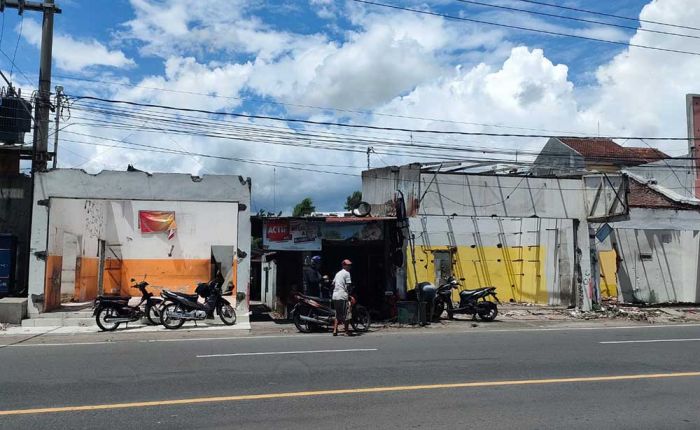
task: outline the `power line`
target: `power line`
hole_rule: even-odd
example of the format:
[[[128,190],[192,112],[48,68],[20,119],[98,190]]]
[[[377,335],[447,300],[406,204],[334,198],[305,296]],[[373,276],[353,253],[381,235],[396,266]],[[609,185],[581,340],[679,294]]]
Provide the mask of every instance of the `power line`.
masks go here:
[[[700,56],[700,52],[686,51],[667,48],[663,48],[647,45],[625,42],[616,41],[591,37],[558,32],[514,25],[457,16],[405,7],[389,4],[365,0],[353,0],[354,2],[398,10],[433,16],[441,17],[446,19],[469,22],[519,30],[557,36],[567,37],[618,45],[629,47],[635,47],[645,49],[696,56]]]
[[[113,104],[120,104],[173,111],[196,113],[221,116],[265,120],[313,125],[341,127],[356,129],[378,130],[411,133],[419,133],[443,135],[478,136],[525,138],[553,138],[576,137],[580,136],[570,136],[539,134],[490,133],[486,132],[471,132],[451,130],[413,129],[408,128],[377,126],[365,124],[357,124],[310,120],[297,118],[287,118],[265,115],[258,115],[206,110],[202,109],[186,108],[121,100],[114,100],[91,96],[75,96],[75,101],[90,100]],[[624,136],[600,136],[592,139],[598,139],[605,138],[615,140],[638,140],[643,139],[657,141],[687,141],[693,138],[683,137],[646,137]],[[365,0],[352,0],[356,2]]]
[[[525,13],[536,15],[587,23],[613,27],[637,31],[668,35],[687,38],[700,39],[700,36],[677,33],[658,30],[655,30],[618,24],[601,21],[575,17],[559,15],[550,13],[533,10],[524,9],[506,6],[481,2],[472,0],[456,0],[463,3],[480,6]]]
[[[250,141],[263,141],[261,137],[265,138],[264,143],[287,144],[293,141],[304,142],[311,138],[318,143],[350,145],[355,148],[353,152],[364,153],[367,145],[397,147],[413,150],[419,149],[424,151],[417,154],[404,153],[391,155],[416,155],[428,159],[426,150],[451,151],[450,156],[441,153],[440,158],[454,158],[454,151],[479,153],[504,154],[511,155],[515,152],[511,149],[503,149],[466,146],[449,146],[434,143],[418,144],[413,140],[409,141],[397,139],[375,138],[373,135],[370,141],[363,136],[323,132],[294,131],[283,127],[272,127],[250,126],[244,127],[237,123],[222,123],[218,121],[197,119],[196,121],[185,120],[177,116],[169,117],[162,113],[151,112],[147,110],[135,115],[132,111],[116,109],[103,110],[98,111],[113,114],[118,120],[94,119],[95,125],[101,127],[147,131],[160,131],[174,133]],[[130,117],[142,121],[147,118],[151,121],[158,120],[169,122],[177,127],[168,129],[144,127],[142,123],[131,125],[117,125],[124,124],[123,119]],[[632,155],[622,155],[607,158],[615,161],[628,159],[636,162],[640,158]],[[516,150],[518,155],[539,155],[539,151]],[[221,129],[223,124],[227,131],[223,134],[213,128]],[[287,143],[276,140],[269,140],[269,138],[284,139]],[[245,138],[240,138],[240,131],[244,131]],[[284,131],[278,132],[267,128],[279,129]],[[191,116],[183,115],[184,118],[195,118]],[[502,159],[498,161],[510,162],[510,160]],[[93,123],[81,123],[89,126]],[[199,126],[205,128],[200,131]],[[79,119],[84,117],[75,117]],[[598,157],[602,159],[607,157]]]
[[[403,119],[417,120],[453,124],[458,124],[509,129],[551,132],[594,136],[596,133],[589,132],[569,131],[535,128],[493,123],[488,123],[461,121],[436,118],[414,116],[406,115],[392,114],[370,111],[326,107],[294,103],[274,101],[251,97],[224,96],[220,95],[158,87],[153,87],[114,81],[109,81],[53,74],[55,78],[120,86],[172,93],[201,96],[211,98],[217,98],[234,100],[287,107],[291,107],[340,112],[363,115]]]
[[[17,39],[16,44],[11,62],[12,62],[12,65],[10,73],[10,79],[12,79],[12,76],[14,71],[16,55],[17,54],[18,46],[22,36],[23,30],[24,15],[22,15],[22,17],[20,21],[20,27]]]
[[[579,12],[602,16],[637,22],[647,23],[671,27],[693,30],[700,31],[700,28],[696,27],[674,24],[650,20],[646,20],[638,18],[634,18],[612,14],[602,12],[567,6],[554,4],[535,0],[513,0],[516,1],[545,6]]]
[[[259,165],[320,173],[354,177],[361,177],[361,175],[352,173],[314,169],[298,166],[314,166],[314,164],[262,160],[223,156],[201,153],[194,153],[155,146],[104,138],[110,140],[129,145],[130,146],[113,145],[64,139],[65,142],[94,146],[124,149],[183,156],[190,156],[195,155],[204,158],[210,158]],[[536,180],[548,179],[526,175],[519,176],[520,180],[515,186],[499,185],[500,188],[512,190],[507,197],[495,203],[476,206],[474,207],[488,207],[502,203],[510,198],[516,190],[520,188],[523,182],[527,183],[526,189],[537,191],[551,190],[572,191],[584,191],[585,187],[578,187],[570,188],[558,186],[554,188],[545,186],[531,186],[527,179]],[[439,184],[448,185],[465,185],[464,181],[450,181],[442,179]],[[487,184],[466,184],[471,188],[492,188]],[[388,176],[383,177],[373,176],[372,179],[379,180],[395,181],[395,178]],[[410,182],[422,182],[424,178],[414,179],[403,179]],[[664,187],[668,189],[680,189],[677,187]],[[446,175],[450,172],[441,172]],[[572,181],[577,179],[567,179]],[[453,200],[457,204],[461,204]]]

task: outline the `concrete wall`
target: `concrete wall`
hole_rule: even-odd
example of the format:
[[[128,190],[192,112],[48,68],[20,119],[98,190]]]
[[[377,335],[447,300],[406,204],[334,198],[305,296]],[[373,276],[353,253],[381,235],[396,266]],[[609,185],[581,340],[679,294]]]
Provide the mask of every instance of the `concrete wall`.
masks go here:
[[[574,247],[574,229],[572,220],[541,219],[535,218],[466,217],[421,216],[410,220],[411,230],[416,232],[416,269],[418,281],[440,282],[435,278],[435,254],[450,249],[451,242],[456,245],[452,254],[452,271],[456,277],[465,279],[460,288],[471,289],[488,286],[496,286],[500,300],[558,305],[573,305]],[[409,286],[417,283],[413,269],[410,264],[407,269]]]
[[[50,200],[68,199],[97,200],[106,205],[105,200],[134,200],[149,201],[149,210],[161,202],[194,202],[186,208],[181,207],[184,215],[182,234],[187,235],[186,229],[188,214],[195,223],[205,222],[198,218],[200,212],[207,212],[207,221],[216,225],[212,220],[225,217],[234,206],[228,205],[199,208],[195,202],[236,203],[238,212],[237,220],[232,220],[230,232],[221,232],[216,238],[229,240],[235,238],[239,252],[234,277],[238,292],[248,293],[250,258],[250,181],[238,176],[208,176],[197,178],[182,174],[148,174],[140,172],[120,172],[106,171],[93,176],[80,170],[64,170],[60,169],[37,174],[35,185],[30,267],[30,298],[44,294],[44,285],[56,278],[60,279],[60,271],[62,267],[61,254],[56,244],[64,242],[57,229],[52,232],[49,220],[57,209],[46,204]],[[127,217],[122,203],[111,203],[109,211],[105,205],[104,213],[122,212],[123,218]],[[153,237],[149,246],[162,251],[168,246]],[[129,231],[113,222],[115,229],[107,232],[107,228],[100,234],[106,238],[116,231]],[[173,250],[173,256],[186,255],[188,251],[176,246]],[[36,313],[43,305],[33,303],[29,312]],[[49,240],[53,233],[56,240]],[[59,258],[51,259],[52,253]],[[92,253],[86,249],[87,255]]]
[[[27,280],[29,260],[29,235],[31,214],[31,191],[32,181],[30,177],[20,176],[0,176],[0,233],[7,233],[16,236],[18,249],[15,276],[15,295],[26,296],[27,290]]]
[[[692,303],[700,303],[700,290],[698,281],[700,240],[700,211],[657,210],[632,207],[629,220],[610,224],[615,228],[610,241],[610,246],[619,252],[620,259],[617,277],[619,299],[625,302],[665,303],[669,302]]]
[[[657,184],[673,191],[681,195],[689,197],[695,197],[694,192],[694,175],[695,169],[693,165],[693,160],[685,159],[672,159],[668,160],[664,160],[633,167],[626,167],[625,170],[643,178],[656,180]]]
[[[532,171],[535,175],[550,175],[567,172],[578,171],[582,170],[586,167],[584,158],[578,153],[555,138],[550,138],[540,152],[533,164]]]
[[[363,198],[372,205],[373,216],[394,215],[388,209],[397,189],[416,199],[415,204],[407,197],[407,211],[410,218],[410,228],[421,244],[421,235],[432,240],[440,229],[436,223],[451,221],[455,239],[440,246],[450,245],[457,247],[461,259],[466,261],[498,259],[499,251],[484,243],[478,244],[469,236],[476,232],[487,237],[502,228],[504,234],[522,233],[521,229],[513,227],[512,222],[522,222],[526,231],[540,231],[540,245],[536,245],[536,254],[526,254],[528,259],[544,265],[539,269],[535,266],[526,269],[528,274],[519,276],[527,278],[532,273],[545,277],[534,284],[523,282],[519,292],[503,293],[517,300],[555,304],[569,304],[576,296],[576,305],[587,310],[597,295],[590,259],[591,242],[588,221],[590,215],[607,214],[612,207],[615,214],[625,213],[626,204],[612,205],[616,198],[615,189],[625,185],[620,175],[610,177],[610,182],[594,175],[578,179],[540,178],[535,177],[422,172],[417,164],[400,168],[384,168],[363,172]],[[504,257],[501,265],[493,265],[497,272],[489,273],[476,283],[483,285],[490,278],[503,279],[496,284],[508,285],[509,272],[514,260]],[[503,227],[479,219],[487,217],[502,221]],[[520,241],[532,250],[535,242],[526,237]],[[459,249],[465,246],[472,250],[473,244],[478,252],[475,256]],[[436,244],[431,243],[416,251],[425,254]],[[466,218],[468,222],[461,227],[458,219]],[[422,275],[432,278],[429,267]],[[542,226],[536,229],[529,224],[534,221]],[[557,240],[547,236],[557,231]],[[412,279],[408,278],[407,289],[412,288]]]

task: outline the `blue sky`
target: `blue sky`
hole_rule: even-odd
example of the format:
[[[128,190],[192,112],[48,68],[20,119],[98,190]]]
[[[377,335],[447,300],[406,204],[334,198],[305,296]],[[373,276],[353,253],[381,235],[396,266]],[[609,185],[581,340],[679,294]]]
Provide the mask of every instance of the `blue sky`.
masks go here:
[[[683,135],[683,94],[697,91],[694,56],[662,53],[608,44],[455,21],[341,0],[213,0],[200,2],[128,0],[61,0],[62,14],[55,18],[54,84],[61,84],[70,95],[93,94],[111,98],[211,110],[420,128],[453,128],[470,131],[523,128],[572,131],[591,134]],[[72,119],[60,165],[96,171],[132,163],[149,170],[187,171],[194,174],[235,173],[253,177],[257,207],[287,210],[304,196],[314,197],[320,209],[330,210],[342,206],[338,198],[359,187],[359,166],[366,164],[364,154],[314,147],[291,147],[269,142],[232,141],[131,130],[102,128]],[[620,41],[694,51],[693,40],[557,19],[467,4],[454,0],[377,0],[381,2],[438,13]],[[13,77],[16,85],[29,89],[36,82],[40,15],[28,11],[22,19],[13,10],[5,11],[0,49],[11,58],[19,39]],[[599,2],[547,0],[558,4],[624,16],[691,25],[700,21],[700,7],[692,0],[623,0]],[[90,143],[117,141],[175,146],[181,151],[288,164],[278,167],[189,156],[156,154],[81,144],[72,132],[90,136]],[[488,3],[635,26],[640,23],[572,12],[515,0],[477,0]],[[457,139],[451,144],[498,148],[512,146],[511,142],[483,139],[477,142]],[[419,157],[378,152],[376,165],[414,161]],[[304,165],[326,164],[323,169],[350,175],[342,176],[294,169]],[[339,132],[335,130],[277,124],[294,132]],[[661,148],[674,155],[682,155],[684,148],[668,144]],[[539,140],[520,143],[525,151],[542,146]],[[0,67],[7,71],[13,68],[8,58],[0,54]],[[277,196],[278,182],[295,185]],[[644,28],[686,32],[682,30],[644,24]],[[656,78],[668,68],[663,82]],[[98,81],[102,83],[73,80],[68,77]],[[258,121],[256,127],[273,125]]]

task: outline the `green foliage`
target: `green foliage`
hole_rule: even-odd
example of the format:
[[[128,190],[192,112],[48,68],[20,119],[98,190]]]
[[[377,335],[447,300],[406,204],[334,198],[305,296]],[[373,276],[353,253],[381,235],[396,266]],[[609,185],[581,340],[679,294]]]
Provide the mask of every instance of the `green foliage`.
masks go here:
[[[360,191],[354,191],[351,195],[347,196],[345,205],[344,209],[350,211],[356,208],[362,200],[362,192]]]
[[[292,216],[296,217],[305,216],[311,215],[315,211],[315,207],[311,198],[305,198],[299,203],[294,207]]]

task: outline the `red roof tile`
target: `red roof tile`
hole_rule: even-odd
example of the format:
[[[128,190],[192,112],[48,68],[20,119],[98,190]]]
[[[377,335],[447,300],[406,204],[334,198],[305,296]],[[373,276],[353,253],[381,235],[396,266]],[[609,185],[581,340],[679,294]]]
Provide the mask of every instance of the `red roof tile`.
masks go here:
[[[693,206],[674,201],[644,184],[640,183],[630,177],[629,183],[628,204],[630,207],[651,208],[680,209],[698,209]]]
[[[608,138],[573,138],[563,137],[558,139],[566,145],[580,154],[588,161],[607,162],[611,164],[630,165],[637,165],[660,160],[666,158],[670,158],[665,153],[653,148],[629,147],[623,147],[612,140]]]

